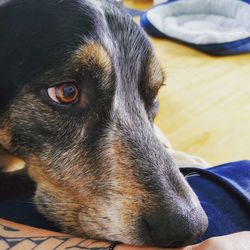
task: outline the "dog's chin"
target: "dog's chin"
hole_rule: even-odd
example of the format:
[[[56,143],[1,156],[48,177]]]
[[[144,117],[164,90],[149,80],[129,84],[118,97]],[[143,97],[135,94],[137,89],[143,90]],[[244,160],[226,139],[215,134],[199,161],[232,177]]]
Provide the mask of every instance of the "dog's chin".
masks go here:
[[[123,231],[120,227],[120,229],[113,227],[108,227],[108,221],[106,225],[100,225],[99,223],[93,224],[91,226],[87,223],[82,221],[81,223],[79,220],[82,231],[83,232],[78,235],[84,238],[86,237],[90,239],[94,239],[95,240],[104,242],[108,241],[109,242],[114,241],[118,242],[122,244],[138,246],[142,246],[151,245],[150,242],[146,242],[145,240],[140,237],[136,237],[136,235],[138,235],[135,230],[131,225],[127,225],[123,227]]]
[[[106,231],[106,235],[104,231],[99,231],[102,234],[98,235],[89,233],[93,230],[91,230],[86,233],[79,234],[78,236],[85,238],[85,237],[99,241],[105,242],[108,241],[108,242],[115,241],[121,244],[129,245],[133,246],[142,247],[146,247],[167,248],[178,248],[185,247],[188,245],[192,244],[192,242],[176,241],[162,244],[162,243],[156,244],[158,243],[153,242],[150,236],[150,235],[145,234],[141,235],[140,233],[134,233],[137,231],[133,229],[134,228],[128,225],[124,228],[131,228],[130,232],[125,233],[123,230],[123,232],[113,231],[113,233],[111,228]],[[82,225],[83,231],[86,230],[86,229],[87,228]],[[96,232],[98,232],[98,231],[97,229]]]

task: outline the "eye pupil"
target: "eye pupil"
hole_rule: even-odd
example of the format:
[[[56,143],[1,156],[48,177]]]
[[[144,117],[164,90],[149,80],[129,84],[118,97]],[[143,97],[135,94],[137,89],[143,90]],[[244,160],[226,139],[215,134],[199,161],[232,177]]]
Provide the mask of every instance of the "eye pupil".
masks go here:
[[[68,83],[69,84],[64,84],[57,87],[56,88],[56,96],[58,100],[62,103],[68,104],[72,103],[76,103],[78,101],[79,93],[78,89],[74,84]]]
[[[72,86],[64,86],[63,91],[63,97],[66,98],[71,98],[75,96],[76,89]]]

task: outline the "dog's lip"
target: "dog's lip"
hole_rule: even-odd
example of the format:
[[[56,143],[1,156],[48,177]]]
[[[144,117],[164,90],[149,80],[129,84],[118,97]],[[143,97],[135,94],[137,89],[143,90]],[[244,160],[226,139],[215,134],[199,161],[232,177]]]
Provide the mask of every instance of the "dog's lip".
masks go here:
[[[139,237],[136,237],[136,234],[131,237],[130,237],[128,233],[127,237],[124,233],[120,234],[119,232],[109,234],[113,236],[108,237],[102,236],[94,236],[94,237],[90,235],[84,231],[85,226],[84,225],[84,220],[81,219],[81,212],[79,212],[77,218],[78,221],[77,222],[82,231],[83,232],[79,232],[79,235],[86,238],[86,237],[89,238],[94,239],[98,241],[104,241],[102,242],[109,241],[114,241],[119,243],[117,244],[124,244],[128,245],[141,247],[144,246],[153,246],[152,241],[150,242],[144,242],[144,240]]]

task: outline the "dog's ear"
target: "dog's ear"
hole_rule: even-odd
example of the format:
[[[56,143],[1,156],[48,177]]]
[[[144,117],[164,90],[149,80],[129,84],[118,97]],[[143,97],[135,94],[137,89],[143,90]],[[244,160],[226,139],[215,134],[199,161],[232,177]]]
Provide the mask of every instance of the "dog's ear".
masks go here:
[[[0,145],[0,167],[3,173],[4,172],[14,172],[23,169],[25,166],[26,165],[24,161],[16,156],[10,153],[6,150]]]

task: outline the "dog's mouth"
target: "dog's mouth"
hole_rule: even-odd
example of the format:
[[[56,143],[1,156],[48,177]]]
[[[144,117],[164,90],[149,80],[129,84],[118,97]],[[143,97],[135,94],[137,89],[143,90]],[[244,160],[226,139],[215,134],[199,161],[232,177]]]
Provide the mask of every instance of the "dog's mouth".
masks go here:
[[[188,211],[177,207],[172,209],[172,212],[168,210],[168,211],[159,205],[154,211],[152,211],[146,216],[131,214],[129,217],[127,213],[126,216],[130,218],[128,222],[123,220],[125,211],[119,210],[115,210],[111,211],[107,214],[92,219],[88,218],[88,219],[82,217],[82,214],[79,214],[79,222],[83,231],[87,231],[86,235],[97,240],[104,240],[115,241],[131,245],[160,247],[164,248],[171,247],[182,247],[193,243],[200,238],[201,235],[206,231],[208,224],[208,220],[206,215],[200,205]],[[98,219],[103,218],[98,221]]]

